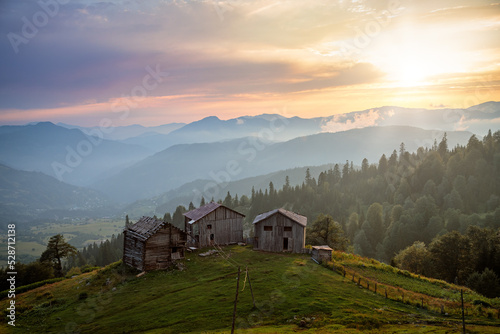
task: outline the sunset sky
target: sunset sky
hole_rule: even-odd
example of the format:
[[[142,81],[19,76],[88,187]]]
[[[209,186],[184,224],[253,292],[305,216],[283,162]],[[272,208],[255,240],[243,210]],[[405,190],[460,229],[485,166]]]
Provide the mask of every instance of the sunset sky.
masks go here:
[[[500,99],[500,2],[478,0],[390,0],[327,0],[183,1],[131,0],[127,1],[55,0],[30,1],[20,0],[2,0],[0,4],[0,74],[0,124],[24,124],[29,122],[48,121],[88,126],[97,125],[104,118],[111,119],[114,125],[142,124],[150,126],[175,122],[190,122],[213,114],[225,119],[246,115],[272,113],[309,118],[391,105],[424,108],[466,108],[483,102]]]

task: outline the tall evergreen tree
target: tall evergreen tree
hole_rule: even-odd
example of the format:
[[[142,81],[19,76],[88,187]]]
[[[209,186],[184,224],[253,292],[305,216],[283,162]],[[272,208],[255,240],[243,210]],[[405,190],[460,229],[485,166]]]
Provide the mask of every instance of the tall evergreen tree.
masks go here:
[[[45,262],[50,264],[54,269],[54,273],[56,277],[63,277],[62,266],[62,259],[72,255],[76,255],[77,249],[73,246],[66,242],[64,236],[61,234],[57,234],[49,239],[46,250],[42,254],[40,258],[40,262]]]

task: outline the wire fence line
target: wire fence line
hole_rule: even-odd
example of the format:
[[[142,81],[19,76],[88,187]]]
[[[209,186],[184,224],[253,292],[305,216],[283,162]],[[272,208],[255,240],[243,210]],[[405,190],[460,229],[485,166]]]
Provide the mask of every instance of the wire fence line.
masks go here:
[[[332,264],[332,270],[344,276],[346,280],[350,280],[356,284],[361,288],[365,288],[370,291],[392,300],[421,308],[426,310],[444,315],[452,315],[461,316],[462,312],[462,302],[436,297],[394,286],[386,283],[382,283],[372,278],[366,277],[348,266],[337,264]],[[479,304],[464,303],[464,311],[466,316],[477,316],[500,319],[500,309]]]

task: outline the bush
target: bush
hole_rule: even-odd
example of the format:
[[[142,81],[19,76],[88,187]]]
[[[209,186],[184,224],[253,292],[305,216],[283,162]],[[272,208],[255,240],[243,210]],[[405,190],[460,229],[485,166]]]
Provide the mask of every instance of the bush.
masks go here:
[[[88,298],[88,294],[87,292],[83,292],[79,294],[78,299],[80,300],[84,300]]]
[[[90,272],[101,268],[99,267],[95,267],[88,265],[83,266],[80,270],[82,272],[80,273],[85,273]]]
[[[79,267],[74,267],[72,268],[71,268],[65,276],[67,278],[71,278],[72,276],[79,275],[82,273]]]
[[[466,285],[470,288],[485,296],[485,297],[492,298],[500,296],[500,281],[497,275],[493,271],[487,268],[481,273],[475,272],[469,275]]]

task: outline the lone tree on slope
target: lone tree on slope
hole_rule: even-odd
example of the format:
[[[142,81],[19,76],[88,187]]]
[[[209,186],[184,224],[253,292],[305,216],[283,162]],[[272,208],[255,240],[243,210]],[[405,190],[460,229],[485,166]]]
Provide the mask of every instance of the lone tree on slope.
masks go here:
[[[66,242],[63,235],[57,234],[49,239],[46,250],[43,252],[40,258],[40,262],[50,263],[54,269],[54,273],[56,277],[63,277],[61,259],[73,255],[77,254],[77,249],[73,246]]]

